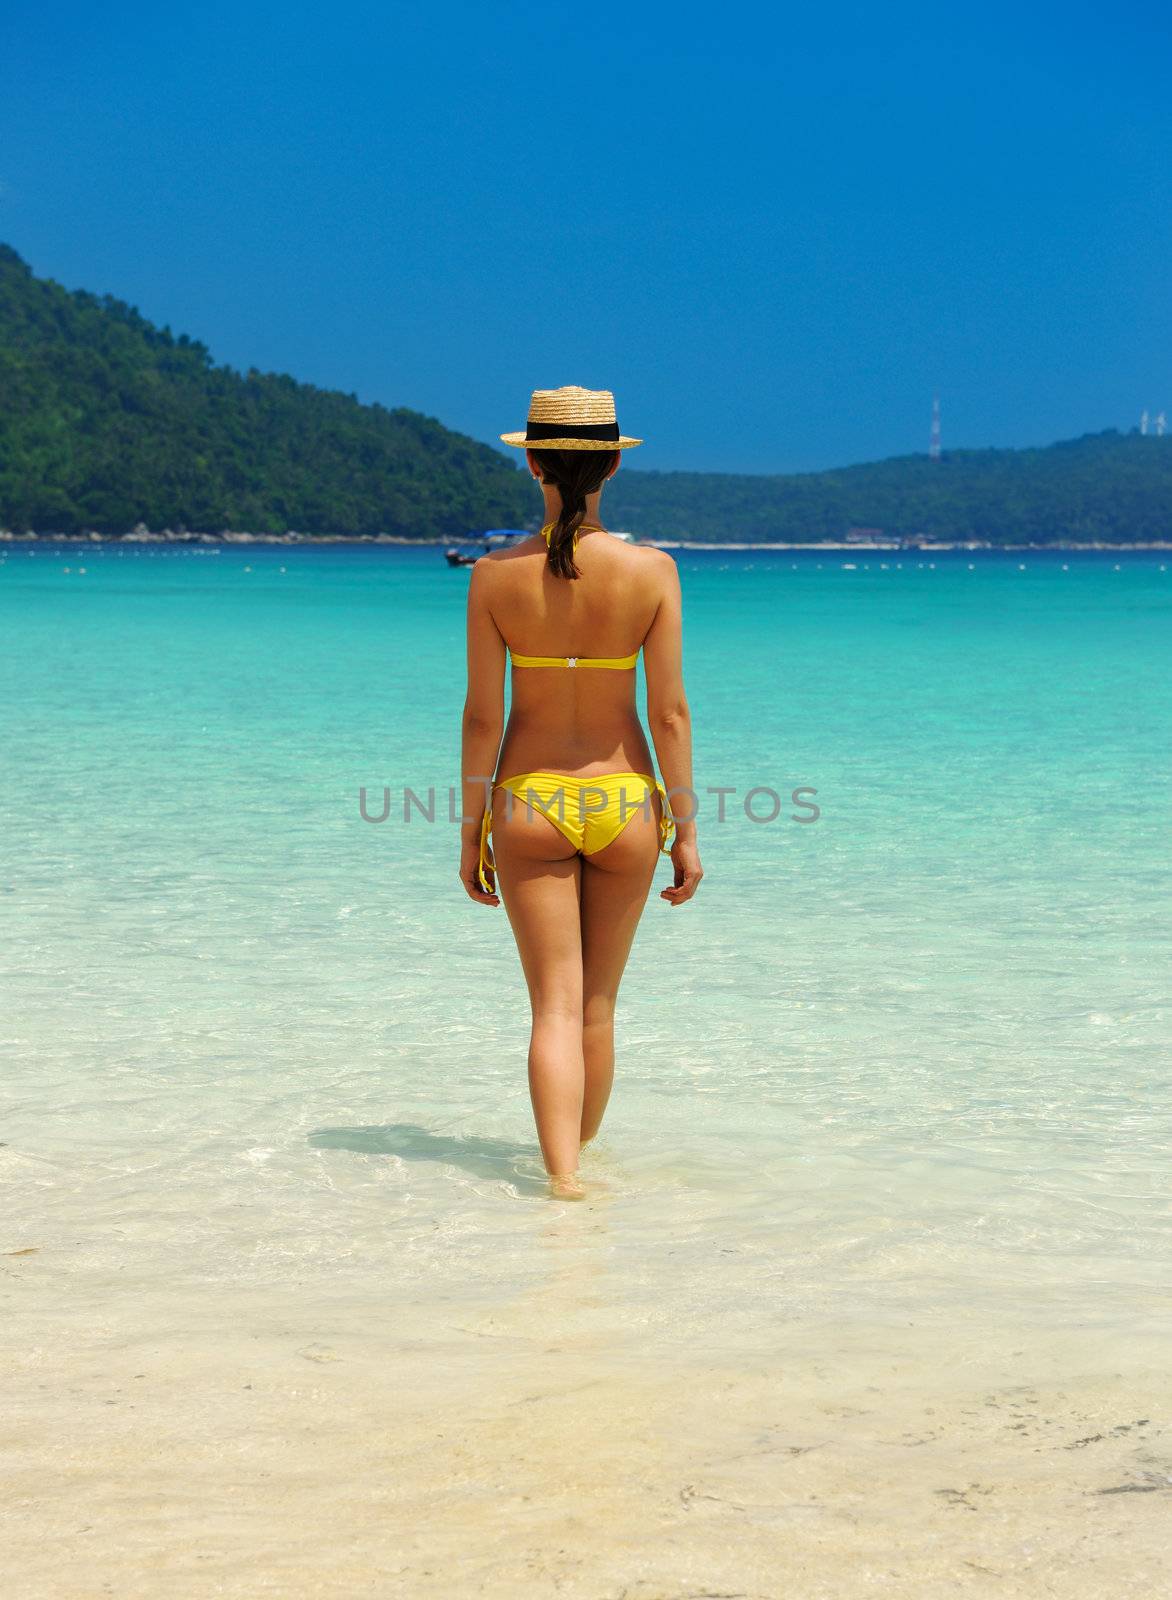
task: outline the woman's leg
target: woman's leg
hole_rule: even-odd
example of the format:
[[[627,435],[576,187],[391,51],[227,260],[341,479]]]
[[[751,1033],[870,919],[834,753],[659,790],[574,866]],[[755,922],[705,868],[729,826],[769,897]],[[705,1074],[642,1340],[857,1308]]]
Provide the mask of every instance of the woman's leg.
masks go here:
[[[583,976],[583,1030],[584,1090],[580,1137],[583,1145],[597,1133],[610,1095],[614,1070],[614,1012],[617,993],[640,917],[644,911],[660,848],[659,821],[661,802],[657,794],[650,816],[637,809],[615,841],[583,860],[581,891],[581,925]]]
[[[580,858],[567,838],[545,817],[505,791],[495,791],[492,834],[497,880],[516,941],[529,992],[533,1017],[529,1061],[529,1085],[543,1159],[550,1175],[573,1175],[578,1166],[584,1085],[582,1042],[582,951],[580,927]]]

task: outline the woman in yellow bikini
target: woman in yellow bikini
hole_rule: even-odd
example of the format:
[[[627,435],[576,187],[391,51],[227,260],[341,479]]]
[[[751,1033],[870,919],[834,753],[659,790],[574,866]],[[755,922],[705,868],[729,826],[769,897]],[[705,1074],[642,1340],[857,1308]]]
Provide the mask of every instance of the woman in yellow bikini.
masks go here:
[[[619,434],[612,393],[571,387],[533,393],[526,431],[501,435],[506,443],[526,450],[529,469],[544,491],[546,520],[541,534],[485,556],[472,569],[468,606],[468,685],[462,739],[463,814],[460,877],[470,897],[484,905],[498,906],[497,880],[518,947],[532,1006],[529,1083],[542,1153],[555,1194],[576,1198],[584,1192],[577,1171],[580,1150],[598,1131],[614,1079],[613,1017],[617,991],[660,852],[670,838],[675,881],[661,896],[675,906],[693,897],[702,875],[696,839],[689,712],[682,679],[680,590],[676,565],[668,553],[614,539],[598,521],[602,487],[620,466],[621,452],[642,442]],[[665,787],[657,782],[635,702],[635,666],[643,649],[648,721]],[[511,712],[504,727],[505,654],[511,658]]]

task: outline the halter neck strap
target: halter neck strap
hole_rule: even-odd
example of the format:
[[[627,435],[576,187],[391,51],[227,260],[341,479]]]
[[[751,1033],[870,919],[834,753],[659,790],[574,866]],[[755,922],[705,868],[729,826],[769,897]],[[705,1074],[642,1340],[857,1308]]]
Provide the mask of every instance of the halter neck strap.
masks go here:
[[[600,524],[583,522],[575,532],[573,542],[575,548],[583,531],[605,531]],[[552,532],[556,526],[556,522],[552,522],[542,526],[541,533],[548,548]]]

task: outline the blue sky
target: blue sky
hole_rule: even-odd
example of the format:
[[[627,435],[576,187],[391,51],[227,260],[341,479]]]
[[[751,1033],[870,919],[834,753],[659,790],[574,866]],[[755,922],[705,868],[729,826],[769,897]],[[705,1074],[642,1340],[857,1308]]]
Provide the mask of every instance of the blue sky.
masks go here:
[[[1006,5],[668,5],[249,3],[79,5],[7,0],[0,21],[0,233],[43,275],[129,300],[151,319],[206,340],[218,361],[281,371],[370,400],[414,406],[484,440],[523,423],[529,389],[574,382],[616,390],[621,426],[648,439],[632,467],[797,471],[925,449],[933,389],[941,393],[945,447],[1040,443],[1136,421],[1142,406],[1172,410],[1171,30],[1162,6]]]

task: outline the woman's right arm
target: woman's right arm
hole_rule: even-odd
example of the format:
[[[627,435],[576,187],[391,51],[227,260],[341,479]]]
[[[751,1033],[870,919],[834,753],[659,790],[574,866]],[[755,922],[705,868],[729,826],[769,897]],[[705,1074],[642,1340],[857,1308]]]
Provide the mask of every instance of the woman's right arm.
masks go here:
[[[500,905],[498,894],[482,890],[479,877],[481,831],[485,810],[491,803],[491,783],[497,762],[504,721],[505,645],[493,619],[486,593],[490,556],[476,561],[470,579],[467,608],[467,689],[462,721],[462,811],[460,877],[470,897],[482,904]],[[490,861],[486,871],[486,880],[495,885],[494,870]]]
[[[697,798],[693,786],[691,720],[683,684],[682,661],[682,602],[677,565],[667,552],[655,553],[661,571],[658,609],[643,644],[647,691],[647,719],[676,828],[671,854],[675,873],[674,885],[660,894],[672,904],[682,904],[693,896],[703,875],[698,851],[696,827]]]

